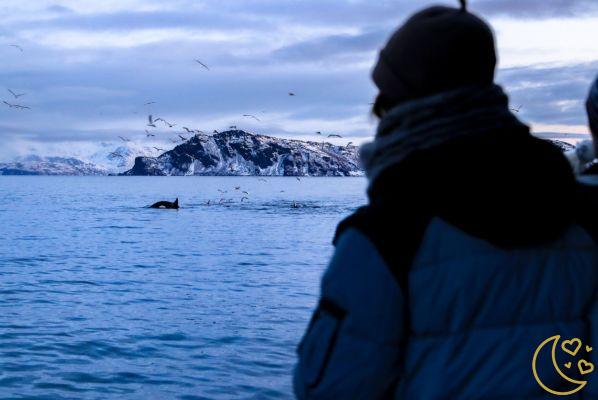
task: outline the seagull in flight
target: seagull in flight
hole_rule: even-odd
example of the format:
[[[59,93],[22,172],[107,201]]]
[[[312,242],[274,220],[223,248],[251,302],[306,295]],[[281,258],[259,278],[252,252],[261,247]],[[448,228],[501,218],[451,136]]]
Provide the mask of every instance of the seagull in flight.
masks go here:
[[[122,141],[126,142],[130,142],[131,140],[122,136],[118,136]]]
[[[291,92],[289,92],[288,95],[292,97],[295,96],[295,93]]]
[[[27,94],[26,93],[18,94],[11,90],[12,89],[7,89],[9,93],[10,92],[13,95],[15,99],[19,99],[18,98],[23,96]]]
[[[238,129],[237,128],[237,126],[235,125],[233,125],[229,127],[229,129],[234,130]]]
[[[121,154],[117,152],[111,152],[108,154],[114,158],[123,158],[125,157]]]
[[[147,130],[145,130],[146,136],[147,137],[155,137],[156,135],[151,133]]]
[[[187,127],[182,127],[182,129],[189,133],[192,133],[195,132]]]
[[[259,178],[258,181],[267,182],[267,180],[263,178]]]
[[[245,196],[244,195],[241,199],[241,203],[242,202],[245,200],[249,200],[249,198]]]
[[[157,147],[153,147],[154,149],[158,151],[163,151],[161,152],[166,151],[164,149]]]
[[[178,135],[181,140],[183,141],[187,141],[188,139],[188,138],[181,136],[183,135]]]
[[[149,101],[143,104],[146,106],[151,105],[153,104],[156,104],[156,101]]]
[[[516,108],[510,108],[510,110],[516,113],[519,113],[522,107],[522,105],[520,105]]]
[[[160,118],[158,118],[154,120],[154,123],[157,122],[161,121],[162,122],[170,128],[171,128],[177,125],[176,124],[172,124],[165,120],[166,119]]]
[[[252,118],[259,122],[261,122],[261,120],[257,117],[255,115],[247,114],[243,114],[243,118],[244,117]]]
[[[16,104],[12,104],[5,101],[3,101],[3,103],[11,108],[22,109],[30,109],[30,107],[20,105]]]
[[[203,67],[207,70],[210,70],[210,68],[205,64],[201,61],[197,59],[194,60],[194,61]]]
[[[150,127],[156,128],[155,121],[154,122],[153,117],[154,116],[150,115],[148,117],[148,122],[147,126]]]
[[[354,143],[352,142],[348,142],[347,145],[348,148],[350,146]]]
[[[322,132],[321,131],[317,131],[316,134],[318,135],[322,135]]]
[[[218,134],[219,133],[216,129],[215,131],[214,129],[213,134]]]
[[[342,138],[342,136],[337,134],[331,134],[327,136],[329,137],[327,138],[331,138],[335,137],[338,138]]]
[[[24,51],[22,47],[16,44],[10,44],[7,46],[13,47],[17,49],[21,52],[23,52]]]

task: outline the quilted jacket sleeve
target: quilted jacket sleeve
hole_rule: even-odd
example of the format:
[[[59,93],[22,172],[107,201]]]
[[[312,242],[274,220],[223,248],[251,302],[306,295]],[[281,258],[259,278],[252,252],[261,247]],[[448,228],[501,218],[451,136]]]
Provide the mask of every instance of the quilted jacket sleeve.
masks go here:
[[[295,393],[299,399],[371,399],[382,398],[392,391],[401,375],[402,341],[404,337],[404,311],[405,303],[402,291],[377,251],[367,237],[355,229],[348,229],[338,240],[335,253],[323,278],[320,301],[298,349],[299,361],[295,369],[294,382]]]

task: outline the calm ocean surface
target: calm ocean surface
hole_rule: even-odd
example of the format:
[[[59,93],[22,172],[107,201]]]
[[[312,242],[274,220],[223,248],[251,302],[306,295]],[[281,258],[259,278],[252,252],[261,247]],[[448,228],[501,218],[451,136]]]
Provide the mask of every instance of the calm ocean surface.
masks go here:
[[[332,252],[331,240],[336,224],[365,201],[366,180],[359,178],[266,178],[266,183],[252,177],[0,177],[0,398],[79,399],[248,399],[291,398],[291,376],[296,348],[318,297],[319,279]],[[182,207],[179,211],[143,208],[160,199],[172,200],[178,196]],[[218,203],[221,198],[233,200],[227,204],[206,205],[207,200]],[[249,192],[249,200],[240,201],[244,190]],[[303,207],[291,208],[293,200]]]

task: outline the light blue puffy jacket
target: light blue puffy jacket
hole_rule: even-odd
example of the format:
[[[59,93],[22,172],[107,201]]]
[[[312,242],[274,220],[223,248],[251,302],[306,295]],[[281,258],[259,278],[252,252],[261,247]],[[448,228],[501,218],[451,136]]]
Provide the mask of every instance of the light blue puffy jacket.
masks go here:
[[[407,290],[401,289],[373,243],[357,229],[348,229],[339,238],[334,256],[322,280],[321,300],[298,350],[299,359],[294,378],[295,393],[299,399],[544,399],[555,398],[540,387],[532,374],[532,359],[537,346],[550,336],[561,335],[562,339],[580,338],[585,345],[573,360],[572,371],[581,357],[598,366],[598,248],[590,236],[580,227],[573,226],[556,241],[540,246],[507,251],[459,230],[438,217],[430,222],[409,272]],[[550,358],[539,359],[537,367],[544,385],[563,391],[576,387],[555,374]],[[575,395],[566,398],[598,399],[598,372],[583,376],[590,382]],[[559,362],[567,362],[566,354],[558,354]],[[586,353],[585,344],[597,349]]]

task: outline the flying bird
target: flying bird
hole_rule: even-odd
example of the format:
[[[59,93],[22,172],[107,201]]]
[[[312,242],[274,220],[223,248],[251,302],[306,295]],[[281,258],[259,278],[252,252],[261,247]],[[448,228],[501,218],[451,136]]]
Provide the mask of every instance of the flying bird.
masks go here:
[[[298,177],[295,178],[299,181],[300,181],[302,180]]]
[[[337,138],[342,138],[342,136],[337,134],[332,134],[328,135],[328,138],[336,137]]]
[[[122,136],[118,136],[122,141],[126,142],[130,142],[131,140]]]
[[[3,103],[11,108],[22,109],[30,109],[30,107],[24,106],[21,105],[8,103],[7,101],[3,101]]]
[[[159,151],[166,151],[164,149],[156,147],[152,147],[156,150]]]
[[[348,142],[347,145],[348,148],[350,146],[354,143],[352,142]]]
[[[245,194],[249,195],[249,192],[245,191],[242,191],[243,194]]]
[[[195,132],[187,127],[182,127],[182,129],[189,133],[192,133]]]
[[[26,93],[18,94],[11,90],[12,89],[7,89],[9,93],[10,92],[13,95],[15,99],[19,99],[18,98],[23,96],[27,94]]]
[[[252,118],[259,122],[261,122],[261,120],[257,117],[253,115],[247,114],[243,114],[243,117],[247,117]]]
[[[109,155],[115,158],[123,158],[125,157],[121,154],[117,152],[110,152]]]
[[[178,143],[179,140],[178,139],[170,138],[170,141],[173,143]]]
[[[233,125],[229,127],[229,129],[233,129],[236,130],[237,128],[237,126],[235,125]]]
[[[203,67],[207,70],[210,70],[210,68],[205,64],[201,61],[197,59],[194,60],[194,61]]]
[[[188,138],[181,136],[183,135],[178,135],[181,140],[183,141],[187,141],[188,139]]]
[[[236,186],[235,189],[236,190],[240,190],[240,186]]]
[[[151,133],[147,130],[145,130],[146,136],[147,137],[155,137],[156,135]]]
[[[156,104],[156,101],[149,101],[143,104],[146,106],[149,105]]]
[[[249,198],[245,196],[241,198],[241,202],[243,202],[245,200],[249,200]]]
[[[148,122],[147,126],[150,127],[156,128],[155,121],[153,120],[153,116],[150,114],[148,117]]]
[[[218,134],[219,133],[216,129],[215,131],[214,129],[213,134]]]
[[[19,52],[23,52],[24,51],[22,47],[16,44],[10,44],[7,46],[13,47],[19,50],[21,51]]]
[[[516,108],[510,108],[510,110],[516,113],[519,113],[522,107],[522,105],[520,105]]]
[[[169,123],[169,122],[162,118],[158,118],[153,121],[154,122],[162,122],[170,128],[171,128],[177,125],[175,124]]]
[[[267,180],[263,178],[259,178],[258,181],[267,182]]]
[[[321,135],[322,135],[321,131],[317,131],[316,134]]]
[[[289,92],[288,95],[292,97],[295,96],[295,93],[291,92]]]

